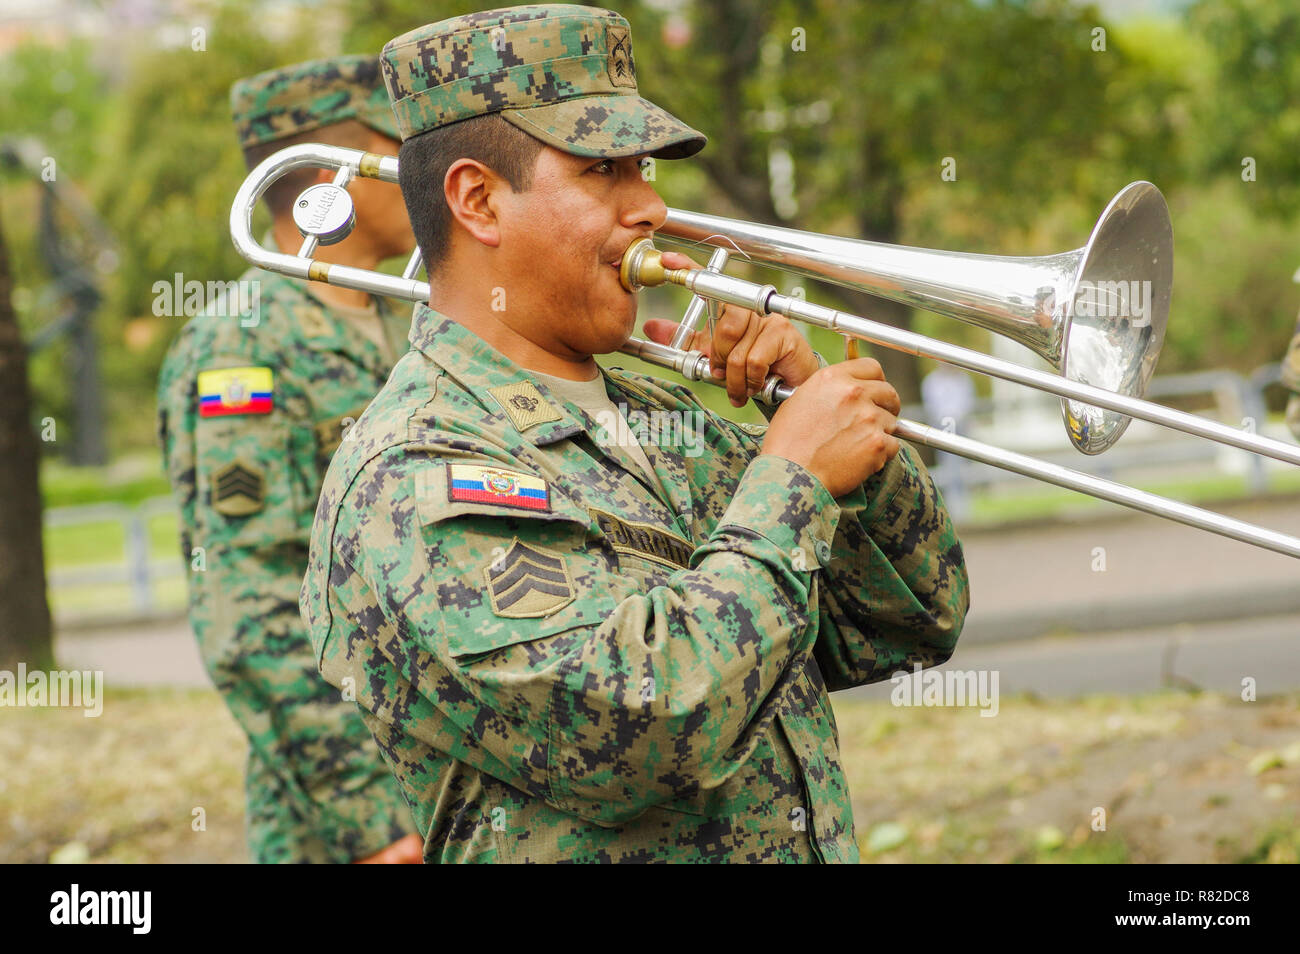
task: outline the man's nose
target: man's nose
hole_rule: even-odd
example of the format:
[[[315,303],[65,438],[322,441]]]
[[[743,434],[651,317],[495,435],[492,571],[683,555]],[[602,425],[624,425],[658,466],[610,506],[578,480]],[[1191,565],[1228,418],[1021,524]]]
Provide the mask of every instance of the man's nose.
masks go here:
[[[665,222],[667,211],[666,205],[650,181],[638,170],[630,179],[620,221],[623,226],[632,230],[646,229],[656,232]]]

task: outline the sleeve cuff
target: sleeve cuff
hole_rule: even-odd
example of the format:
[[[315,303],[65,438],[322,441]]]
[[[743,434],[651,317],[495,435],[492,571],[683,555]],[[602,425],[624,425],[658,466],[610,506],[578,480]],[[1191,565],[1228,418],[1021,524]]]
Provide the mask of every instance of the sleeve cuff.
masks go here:
[[[838,506],[844,511],[858,512],[860,520],[865,527],[875,521],[909,479],[916,477],[920,465],[914,449],[906,442],[900,440],[900,452],[860,486],[837,500]]]
[[[718,531],[728,526],[744,528],[763,537],[789,557],[792,567],[798,570],[810,570],[827,566],[841,510],[835,500],[818,479],[801,465],[781,457],[769,454],[756,456],[749,465],[730,504],[718,525]]]

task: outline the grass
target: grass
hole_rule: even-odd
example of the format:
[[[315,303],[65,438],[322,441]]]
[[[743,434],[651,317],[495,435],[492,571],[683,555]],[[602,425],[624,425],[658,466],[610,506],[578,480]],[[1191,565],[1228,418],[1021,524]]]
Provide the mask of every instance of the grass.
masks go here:
[[[1130,697],[1096,696],[1070,701],[1047,701],[1028,695],[1001,699],[999,714],[991,719],[962,708],[897,708],[889,703],[835,698],[844,765],[852,794],[860,850],[864,860],[891,862],[1107,863],[1289,861],[1300,849],[1292,805],[1300,789],[1300,693],[1249,703],[1211,693],[1160,692]]]
[[[0,785],[0,862],[38,862],[52,860],[107,862],[245,862],[242,766],[245,745],[242,734],[214,691],[108,691],[100,718],[86,718],[79,709],[10,709],[0,716],[0,761],[7,767]],[[202,809],[203,830],[195,830],[195,809]]]
[[[104,467],[74,468],[56,461],[44,461],[41,474],[42,494],[45,509],[117,503],[132,508],[149,499],[169,496],[170,489],[162,472],[161,456],[157,451],[128,455]],[[127,566],[127,532],[122,521],[109,519],[46,527],[43,540],[47,567],[52,573],[71,572],[102,565]],[[51,611],[59,618],[129,614],[135,609],[134,596],[130,583],[85,582],[49,586]],[[175,511],[154,512],[143,521],[149,560],[179,562],[179,530]],[[185,583],[183,575],[150,581],[154,610],[163,612],[182,611],[185,604]]]
[[[1047,702],[1030,697],[1002,698],[998,717],[984,718],[968,708],[895,708],[888,703],[835,698],[843,762],[852,793],[858,838],[863,861],[1103,864],[1166,862],[1295,863],[1300,853],[1295,801],[1300,789],[1300,692],[1245,704],[1231,697],[1161,692],[1146,695]],[[224,862],[244,860],[242,767],[245,748],[241,733],[213,690],[124,691],[108,689],[101,718],[87,719],[79,710],[6,709],[0,721],[0,863],[57,860],[103,862]],[[1279,764],[1256,775],[1248,768],[1264,751],[1285,753]],[[1097,806],[1106,808],[1105,832],[1091,825]],[[202,808],[206,830],[194,830],[194,809]]]
[[[41,490],[43,505],[47,509],[107,502],[137,504],[149,498],[169,495],[170,488],[162,467],[160,451],[131,453],[103,467],[73,467],[56,460],[44,460],[41,466]]]
[[[1107,510],[1117,511],[1118,506],[1088,496],[1042,484],[1034,484],[1030,488],[1011,494],[983,494],[973,498],[968,525],[998,525]],[[1244,475],[1215,475],[1170,481],[1141,481],[1130,486],[1187,503],[1207,504],[1217,501],[1243,499],[1254,495]],[[1267,474],[1267,493],[1280,495],[1300,492],[1300,470],[1292,469]]]

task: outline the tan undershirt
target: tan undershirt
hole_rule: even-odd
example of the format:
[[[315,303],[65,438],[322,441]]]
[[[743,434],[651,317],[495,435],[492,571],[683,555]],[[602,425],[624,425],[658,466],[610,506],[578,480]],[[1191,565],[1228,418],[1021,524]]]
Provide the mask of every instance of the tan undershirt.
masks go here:
[[[331,303],[327,307],[351,325],[376,346],[389,364],[395,363],[396,357],[393,346],[385,334],[384,322],[379,315],[373,296],[366,307],[348,306]]]
[[[577,381],[535,372],[529,372],[558,397],[580,408],[598,424],[595,436],[599,441],[604,435],[601,446],[624,463],[634,465],[646,475],[652,487],[661,488],[659,481],[643,449],[626,423],[626,419],[607,393],[603,376],[598,372],[596,377],[588,381]],[[616,423],[616,430],[604,425],[611,421]]]

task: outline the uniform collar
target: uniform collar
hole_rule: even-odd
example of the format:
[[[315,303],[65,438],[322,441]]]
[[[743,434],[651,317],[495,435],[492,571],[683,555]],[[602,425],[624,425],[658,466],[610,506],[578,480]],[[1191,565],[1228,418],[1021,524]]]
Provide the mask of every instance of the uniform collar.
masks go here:
[[[550,394],[532,375],[460,323],[433,309],[424,302],[415,307],[410,334],[410,344],[455,380],[485,408],[508,418],[524,438],[536,446],[551,444],[588,430],[584,422],[570,412],[564,402]]]

